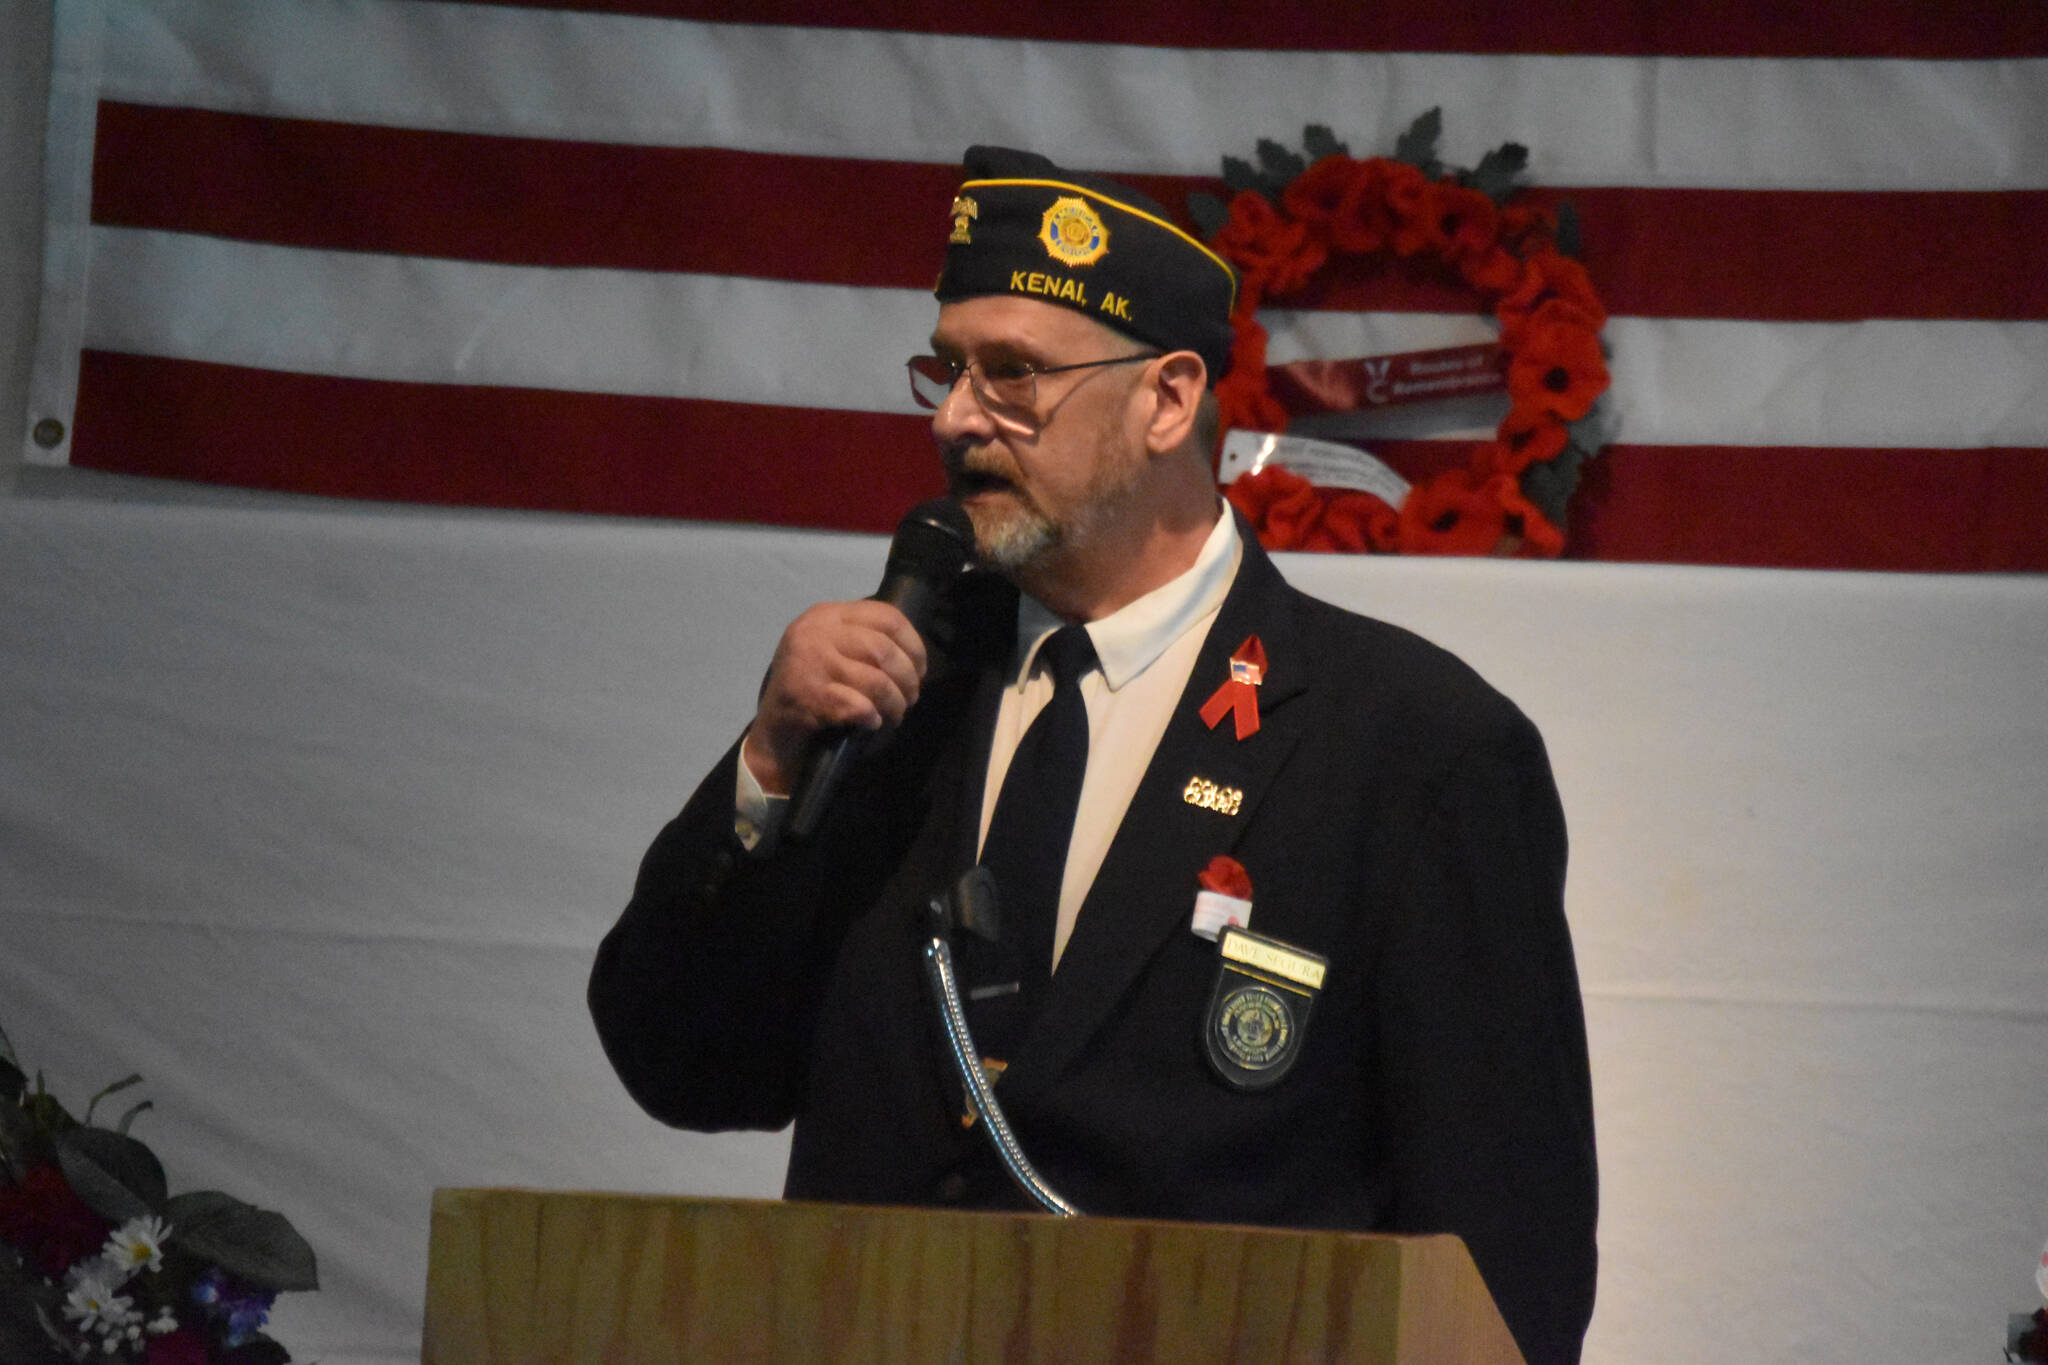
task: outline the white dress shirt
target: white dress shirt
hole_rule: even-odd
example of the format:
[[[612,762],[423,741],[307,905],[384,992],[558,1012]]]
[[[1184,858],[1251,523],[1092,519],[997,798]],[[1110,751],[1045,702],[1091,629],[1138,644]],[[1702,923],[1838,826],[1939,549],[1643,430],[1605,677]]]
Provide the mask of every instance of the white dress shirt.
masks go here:
[[[1089,755],[1064,871],[1053,952],[1056,967],[1082,904],[1185,687],[1196,658],[1234,578],[1242,553],[1234,520],[1226,506],[1191,567],[1176,578],[1104,618],[1085,624],[1100,665],[1082,676],[1081,689],[1089,720]],[[979,823],[984,840],[1008,766],[1028,726],[1053,693],[1051,673],[1036,666],[1042,641],[1067,622],[1027,595],[1020,602],[1017,645],[995,724]]]
[[[1089,721],[1090,751],[1063,876],[1053,955],[1057,967],[1081,906],[1188,681],[1195,660],[1239,567],[1243,549],[1227,505],[1189,569],[1169,582],[1086,627],[1099,664],[1084,675],[1080,686]],[[1030,723],[1053,695],[1051,674],[1037,667],[1039,647],[1065,621],[1033,598],[1020,598],[1017,642],[995,724],[985,784],[977,849],[984,838],[1009,764]],[[787,806],[787,798],[765,794],[743,760],[737,764],[735,832],[748,850],[765,854]]]

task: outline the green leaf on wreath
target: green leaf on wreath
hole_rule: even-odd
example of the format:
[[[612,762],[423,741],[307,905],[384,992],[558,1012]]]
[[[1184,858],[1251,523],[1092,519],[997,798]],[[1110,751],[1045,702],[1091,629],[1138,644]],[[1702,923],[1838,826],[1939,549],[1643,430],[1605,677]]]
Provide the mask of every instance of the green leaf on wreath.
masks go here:
[[[313,1250],[281,1214],[256,1208],[219,1191],[200,1191],[179,1195],[168,1202],[163,1213],[172,1226],[170,1243],[258,1288],[272,1292],[309,1291],[318,1288],[316,1259]]]
[[[114,1126],[114,1131],[125,1135],[129,1133],[135,1119],[142,1113],[153,1108],[153,1101],[146,1100],[137,1103],[125,1111]]]
[[[1222,161],[1223,176],[1226,186],[1234,192],[1253,191],[1263,194],[1267,193],[1262,176],[1251,164],[1238,157],[1225,156]]]
[[[1556,246],[1560,253],[1573,259],[1580,259],[1582,255],[1582,246],[1579,220],[1574,203],[1564,199],[1555,205],[1556,233]]]
[[[59,1164],[65,1179],[88,1207],[115,1224],[158,1212],[167,1195],[165,1172],[153,1153],[140,1141],[105,1128],[79,1127],[60,1134],[55,1141]]]
[[[1433,178],[1441,169],[1441,164],[1437,158],[1437,150],[1442,128],[1442,113],[1440,107],[1433,107],[1416,119],[1397,141],[1394,158],[1414,166]]]
[[[1203,239],[1212,239],[1220,232],[1227,221],[1228,213],[1226,206],[1215,196],[1202,191],[1189,194],[1186,203],[1188,211]]]
[[[1594,456],[1615,438],[1617,428],[1609,404],[1603,401],[1595,404],[1584,417],[1567,425],[1568,441]],[[1603,357],[1609,353],[1603,342],[1602,349]]]
[[[1305,170],[1307,164],[1301,155],[1293,152],[1272,139],[1260,138],[1257,144],[1257,151],[1265,178],[1271,187],[1270,192],[1274,197]]]
[[[4,1029],[0,1027],[0,1060],[15,1070],[17,1075],[21,1075],[18,1058]],[[23,1081],[25,1085],[25,1075]]]
[[[1515,143],[1508,143],[1485,154],[1478,166],[1462,177],[1467,185],[1485,194],[1497,204],[1504,203],[1516,190],[1518,177],[1527,166],[1528,152],[1526,147]]]
[[[1566,528],[1568,503],[1580,480],[1580,467],[1593,452],[1576,444],[1568,444],[1566,448],[1550,461],[1531,465],[1521,474],[1520,485],[1523,495],[1541,511],[1560,531]]]
[[[1347,145],[1337,140],[1332,130],[1324,125],[1311,124],[1305,127],[1303,136],[1304,146],[1308,159],[1312,162],[1331,156],[1349,156],[1349,150]]]

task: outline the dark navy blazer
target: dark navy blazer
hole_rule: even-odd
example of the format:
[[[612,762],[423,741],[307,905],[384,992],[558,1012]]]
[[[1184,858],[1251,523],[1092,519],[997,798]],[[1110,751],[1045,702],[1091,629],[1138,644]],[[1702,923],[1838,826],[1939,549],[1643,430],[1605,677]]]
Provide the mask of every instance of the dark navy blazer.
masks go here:
[[[1461,1234],[1531,1365],[1576,1360],[1594,1298],[1597,1185],[1584,1018],[1562,901],[1567,836],[1543,744],[1526,717],[1453,656],[1409,633],[1314,600],[1290,588],[1247,532],[1243,563],[1085,902],[1057,972],[996,1091],[1024,1148],[1049,1183],[1086,1212],[1253,1224]],[[852,776],[813,842],[751,859],[732,835],[735,746],[651,847],[627,910],[601,946],[588,996],[606,1051],[635,1099],[664,1122],[702,1129],[796,1125],[785,1191],[790,1198],[1023,1208],[976,1130],[965,1130],[918,954],[928,899],[972,863],[990,734],[1014,633],[1015,591],[977,580],[906,724]],[[1217,947],[1188,930],[1200,870],[1219,852],[1236,857],[1254,885],[1252,928],[1330,960],[1290,1072],[1269,1090],[1228,1085],[1206,1059],[1200,1033],[1218,972]],[[1212,730],[1197,715],[1248,635],[1265,645],[1259,730],[1240,742],[1229,718]],[[1184,799],[1195,777],[1244,793],[1234,815]]]

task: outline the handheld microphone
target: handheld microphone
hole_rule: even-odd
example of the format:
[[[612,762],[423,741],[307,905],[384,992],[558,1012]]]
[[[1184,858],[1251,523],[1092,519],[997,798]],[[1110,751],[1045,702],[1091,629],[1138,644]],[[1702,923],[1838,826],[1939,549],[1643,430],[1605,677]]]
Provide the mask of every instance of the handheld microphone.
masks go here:
[[[963,508],[950,498],[937,498],[919,504],[903,517],[894,533],[881,584],[873,598],[896,606],[922,638],[929,636],[941,602],[968,562],[974,547],[972,524]],[[845,725],[822,731],[812,741],[786,815],[785,834],[800,841],[810,838],[819,825],[841,778],[857,757],[868,731]]]

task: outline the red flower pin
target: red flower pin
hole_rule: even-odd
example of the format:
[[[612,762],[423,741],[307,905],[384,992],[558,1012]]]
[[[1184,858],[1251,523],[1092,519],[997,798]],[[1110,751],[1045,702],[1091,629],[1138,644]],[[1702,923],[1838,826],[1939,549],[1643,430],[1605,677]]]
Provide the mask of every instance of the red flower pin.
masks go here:
[[[1234,715],[1236,738],[1241,741],[1256,733],[1260,725],[1256,691],[1267,668],[1267,658],[1258,636],[1252,634],[1231,657],[1229,677],[1201,708],[1200,717],[1213,730],[1227,713]]]
[[[1247,872],[1239,862],[1230,856],[1220,854],[1213,857],[1198,876],[1199,889],[1190,926],[1192,932],[1214,942],[1226,926],[1248,927],[1252,906],[1252,886]]]

